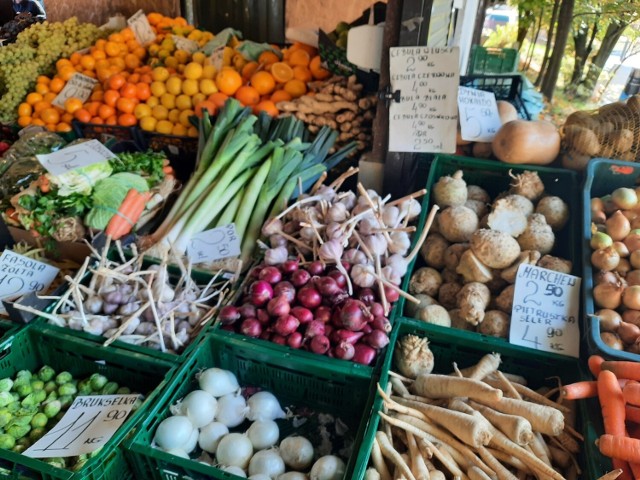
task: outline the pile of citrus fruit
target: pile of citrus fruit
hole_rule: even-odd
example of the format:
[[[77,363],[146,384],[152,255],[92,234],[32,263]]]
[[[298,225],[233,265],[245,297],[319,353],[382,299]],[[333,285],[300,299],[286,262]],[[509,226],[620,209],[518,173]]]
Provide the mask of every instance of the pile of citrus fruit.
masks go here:
[[[156,13],[151,13],[146,16],[157,35],[153,44],[143,47],[138,43],[132,31],[128,28],[99,40],[85,53],[76,52],[68,58],[58,60],[54,77],[39,76],[34,90],[18,108],[19,126],[41,125],[52,131],[69,132],[74,119],[85,123],[115,125],[126,127],[137,125],[145,131],[172,135],[197,137],[198,132],[190,120],[206,109],[213,116],[229,97],[233,97],[256,112],[264,111],[273,116],[279,115],[277,103],[293,99],[307,93],[307,82],[327,79],[331,74],[323,68],[316,48],[297,43],[286,49],[265,50],[254,62],[246,59],[234,48],[240,44],[234,39],[231,46],[225,46],[222,64],[216,66],[202,51],[191,52],[177,48],[176,36],[185,38],[200,49],[215,36],[211,33],[195,29],[182,18],[168,18]],[[77,98],[68,98],[63,109],[53,105],[52,101],[76,72],[94,78],[97,82],[88,100],[84,102]]]

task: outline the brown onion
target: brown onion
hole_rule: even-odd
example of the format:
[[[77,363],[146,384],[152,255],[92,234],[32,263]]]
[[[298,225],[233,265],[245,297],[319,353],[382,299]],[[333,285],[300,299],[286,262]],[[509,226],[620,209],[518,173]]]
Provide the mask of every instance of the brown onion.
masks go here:
[[[628,285],[640,285],[640,269],[635,269],[637,270],[632,270],[625,275],[625,279]]]
[[[612,247],[608,247],[603,249],[599,249],[593,252],[591,256],[591,261],[594,266],[599,269],[605,271],[609,271],[614,270],[617,266],[620,260],[620,256],[616,250]]]
[[[594,280],[594,285],[598,285],[602,283],[606,283],[615,284],[619,283],[619,277],[613,272],[606,272],[600,271],[595,275]]]
[[[599,319],[600,331],[604,331],[615,332],[618,327],[622,321],[622,319],[619,313],[613,310],[609,309],[599,309],[595,314]]]
[[[598,212],[596,212],[592,217],[592,221],[599,225],[601,225],[605,223],[606,219],[606,214],[602,211]]]
[[[603,212],[604,208],[604,204],[602,200],[601,199],[596,197],[591,199],[590,207],[591,211],[591,215],[593,216],[599,212]]]
[[[605,223],[607,230],[607,234],[615,241],[619,241],[624,239],[628,235],[631,230],[630,222],[628,218],[624,216],[620,210],[617,210],[611,217],[607,219]]]
[[[611,195],[612,200],[619,208],[624,209],[630,209],[636,206],[638,202],[638,198],[635,191],[633,189],[625,187],[621,187],[614,190]]]
[[[638,212],[633,210],[626,210],[622,211],[622,213],[629,221],[631,221],[638,217]]]
[[[640,228],[640,216],[637,217],[631,221],[631,228],[632,230]]]
[[[607,332],[601,332],[600,335],[602,340],[606,345],[615,350],[624,350],[624,345],[619,337],[615,333]]]
[[[628,309],[623,312],[621,316],[623,321],[629,323],[631,323],[640,327],[640,311],[631,309]]]
[[[624,278],[628,272],[632,269],[630,264],[628,260],[624,258],[621,258],[619,263],[617,267],[613,271],[617,273]]]
[[[628,352],[636,354],[640,354],[640,342],[634,342],[634,343],[628,346],[625,350]]]
[[[622,301],[625,307],[636,310],[640,310],[640,285],[633,285],[626,288],[623,293],[622,297]]]
[[[632,252],[631,253],[629,259],[630,263],[634,269],[636,269],[640,268],[640,250],[636,250]]]
[[[636,250],[640,250],[640,228],[636,228],[631,230],[629,234],[623,241],[631,253]]]
[[[593,290],[594,303],[598,306],[604,308],[615,309],[620,306],[623,289],[622,284],[616,284],[604,283],[596,286]]]
[[[624,243],[620,241],[615,241],[612,246],[614,247],[614,248],[622,258],[624,258],[628,257],[630,253],[628,248],[627,247]]]
[[[621,340],[626,344],[630,344],[635,343],[640,335],[640,328],[636,325],[629,323],[622,322],[618,328],[617,333]]]

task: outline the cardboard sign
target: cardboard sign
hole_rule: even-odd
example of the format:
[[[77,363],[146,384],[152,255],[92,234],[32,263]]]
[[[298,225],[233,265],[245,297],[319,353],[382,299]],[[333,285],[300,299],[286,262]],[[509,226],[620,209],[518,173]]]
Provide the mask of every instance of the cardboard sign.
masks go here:
[[[509,339],[510,343],[523,346],[578,358],[580,333],[578,324],[579,314],[581,278],[527,264],[523,264],[519,267],[516,279]]]
[[[125,395],[78,396],[60,421],[51,430],[25,451],[22,454],[32,458],[67,457],[91,453],[106,444],[124,422],[138,399],[139,394]]]
[[[76,169],[97,163],[103,162],[116,157],[113,153],[101,143],[97,140],[94,139],[70,146],[49,154],[38,154],[36,156],[43,167],[49,172],[54,175],[60,175]]]
[[[66,100],[70,98],[79,98],[83,103],[88,100],[95,86],[98,82],[97,80],[86,75],[78,73],[75,73],[52,102],[53,105],[64,109]]]
[[[148,20],[143,10],[139,10],[127,20],[127,23],[132,30],[137,41],[143,46],[145,46],[155,40],[156,35],[148,21]]]
[[[12,300],[30,292],[40,292],[49,287],[58,274],[59,269],[48,264],[19,254],[9,250],[5,250],[0,257],[0,299],[5,300]],[[6,313],[4,306],[0,305],[0,312]]]
[[[225,47],[223,46],[215,49],[212,53],[209,58],[210,64],[215,67],[216,71],[220,71],[224,65],[224,53]]]
[[[204,263],[240,255],[241,251],[241,241],[236,232],[234,223],[202,232],[194,236],[190,242],[187,251],[187,255],[193,263]]]
[[[191,54],[195,52],[199,49],[199,45],[196,41],[180,36],[176,35],[172,35],[173,42],[177,50],[178,49],[183,50]]]
[[[400,91],[400,102],[392,101],[389,110],[389,151],[408,152],[454,153],[456,149],[457,105],[457,91],[459,83],[459,47],[396,47],[390,49],[390,80],[392,92]]]
[[[467,141],[486,142],[491,142],[502,124],[500,118],[494,93],[466,87],[459,87],[458,96],[458,105],[462,139]]]

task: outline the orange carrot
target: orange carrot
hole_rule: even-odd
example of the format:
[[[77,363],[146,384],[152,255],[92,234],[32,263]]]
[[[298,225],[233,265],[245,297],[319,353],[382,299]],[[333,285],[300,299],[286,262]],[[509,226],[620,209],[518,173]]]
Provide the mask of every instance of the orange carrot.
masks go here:
[[[598,376],[598,395],[602,411],[603,421],[606,434],[619,437],[626,437],[625,416],[625,406],[623,394],[615,374],[606,370],[602,370]],[[617,458],[612,458],[613,468],[621,468],[624,472],[619,478],[623,480],[630,480],[633,478],[628,464],[624,460]]]
[[[563,399],[570,400],[583,399],[595,397],[598,395],[597,381],[582,381],[563,386],[561,390],[561,395]]]
[[[626,361],[604,361],[601,366],[602,370],[612,371],[618,378],[623,378],[636,381],[640,380],[640,363],[636,362]]]
[[[139,219],[143,212],[146,204],[150,197],[149,192],[143,193],[138,192],[134,189],[130,189],[117,212],[111,219],[105,230],[105,234],[110,236],[114,239],[118,239],[130,232]]]
[[[49,178],[45,175],[41,175],[38,180],[38,185],[40,189],[43,193],[47,193],[49,192],[51,188],[50,186],[50,182]]]
[[[640,440],[623,436],[604,434],[597,440],[597,445],[601,453],[611,458],[616,458],[620,460],[636,463],[640,463]]]
[[[630,405],[626,405],[625,408],[625,420],[631,422],[638,424],[640,424],[640,407]]]
[[[589,357],[588,362],[588,366],[591,373],[597,378],[601,370],[601,366],[604,361],[605,361],[603,357],[597,355],[593,355]]]
[[[640,406],[640,383],[634,382],[635,383],[630,383],[625,386],[623,390],[623,394],[625,402],[632,405],[636,406]]]

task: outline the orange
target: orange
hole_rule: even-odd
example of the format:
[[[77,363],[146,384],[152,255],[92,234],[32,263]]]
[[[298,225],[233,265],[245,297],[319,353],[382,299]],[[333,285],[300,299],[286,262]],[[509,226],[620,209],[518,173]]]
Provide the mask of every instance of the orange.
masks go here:
[[[151,13],[147,14],[147,19],[151,25],[157,25],[163,19],[163,15],[159,13],[155,12],[149,12]]]
[[[104,120],[106,121],[106,120],[111,117],[115,114],[115,110],[113,107],[104,104],[99,107],[98,112],[98,116]]]
[[[33,111],[32,106],[28,103],[21,103],[18,108],[18,116],[23,117],[27,117],[31,115]]]
[[[218,107],[217,106],[213,101],[207,100],[206,101],[200,102],[195,108],[195,113],[198,117],[202,117],[202,112],[203,110],[207,110],[212,117],[216,112]]]
[[[57,124],[60,120],[60,115],[57,109],[52,107],[44,109],[41,113],[41,119],[47,124]]]
[[[104,91],[100,90],[95,90],[90,96],[90,100],[93,101],[102,101],[104,98]]]
[[[95,49],[90,53],[93,58],[97,61],[106,59],[106,53],[103,51],[105,50]]]
[[[266,95],[271,93],[275,88],[276,83],[274,77],[268,72],[261,71],[255,73],[251,78],[251,84],[257,91],[261,95]]]
[[[73,120],[74,116],[70,113],[64,113],[61,117],[60,119],[61,123],[65,123],[70,124]]]
[[[126,83],[120,90],[120,95],[123,97],[131,99],[133,98],[137,98],[137,94],[136,85],[131,83]]]
[[[113,115],[105,119],[105,124],[110,125],[117,125],[117,116],[115,115]]]
[[[44,94],[43,99],[46,103],[47,102],[51,103],[57,96],[57,94],[52,92],[47,92],[49,93]]]
[[[35,104],[43,100],[43,96],[40,94],[36,92],[32,92],[27,95],[26,99],[26,103],[33,106]]]
[[[317,55],[311,59],[309,65],[309,69],[313,77],[318,80],[323,80],[329,78],[331,75],[330,71],[322,67],[322,62],[321,57]]]
[[[252,106],[258,104],[260,100],[260,94],[256,88],[251,86],[242,86],[235,92],[235,97],[238,101],[245,106]]]
[[[173,95],[169,93],[166,93],[162,95],[160,99],[161,105],[170,110],[176,107],[176,96]]]
[[[285,83],[293,78],[294,72],[290,66],[283,62],[277,62],[272,65],[271,70],[271,74],[278,83]]]
[[[51,102],[43,100],[38,102],[34,105],[34,112],[39,113],[40,113],[47,109],[52,108]]]
[[[80,64],[83,68],[84,69],[89,70],[93,70],[95,67],[96,60],[93,56],[89,55],[83,55],[80,60]]]
[[[151,108],[152,108],[155,106],[160,104],[160,101],[158,97],[154,96],[152,96],[144,103]]]
[[[104,96],[103,100],[106,105],[113,107],[115,107],[117,101],[120,97],[120,93],[116,90],[106,90],[108,91],[104,92]]]
[[[258,58],[258,63],[265,65],[272,64],[277,62],[280,60],[278,56],[273,52],[269,50],[264,50],[266,51],[262,52]]]
[[[43,95],[49,92],[49,88],[46,84],[42,83],[37,83],[35,89],[36,92],[39,93]]]
[[[77,110],[74,113],[74,118],[81,122],[86,123],[90,122],[91,118],[91,114],[86,109],[82,108]]]
[[[192,106],[192,98],[187,95],[183,94],[178,96],[175,99],[175,106],[180,110],[187,110],[191,108]]]
[[[300,80],[304,82],[309,82],[313,80],[313,77],[310,70],[306,67],[300,66],[297,66],[293,67],[293,72],[294,78]]]
[[[65,111],[71,114],[72,114],[83,106],[83,102],[79,99],[74,97],[70,97],[65,101],[64,105]]]
[[[90,114],[92,117],[98,115],[98,111],[101,104],[100,102],[89,102],[83,106],[83,109],[87,110]]]
[[[126,82],[126,80],[124,76],[120,74],[116,74],[111,76],[108,80],[107,85],[111,90],[119,90]]]
[[[125,63],[126,67],[130,69],[134,69],[138,67],[140,64],[140,58],[134,54],[132,53],[128,53],[124,58]]]
[[[297,98],[305,94],[307,90],[305,83],[300,80],[296,79],[292,79],[285,84],[284,90],[292,96],[292,98]]]
[[[140,82],[135,85],[136,91],[136,95],[139,100],[146,100],[151,97],[151,91],[149,85],[146,83]]]
[[[180,124],[188,128],[189,127],[191,126],[190,117],[194,115],[195,114],[193,110],[189,109],[182,111],[179,116],[179,120]]]
[[[277,90],[271,95],[270,100],[275,103],[277,103],[283,101],[289,101],[293,98],[292,97],[289,93],[284,90]]]
[[[50,123],[45,125],[48,130],[52,132],[55,132],[56,130],[56,124]]]
[[[280,113],[273,101],[266,100],[258,103],[253,109],[254,113],[257,114],[263,111],[270,115],[270,116],[275,117]]]
[[[199,132],[197,128],[193,125],[189,127],[187,134],[189,137],[193,137],[196,138],[199,136]]]
[[[104,124],[104,120],[101,118],[97,116],[91,118],[89,123],[96,124]]]
[[[212,65],[205,65],[203,68],[203,73],[202,78],[207,79],[214,79],[216,74],[216,68]]]
[[[222,108],[229,97],[225,94],[221,92],[217,92],[209,96],[207,100],[212,102],[217,108]]]
[[[185,65],[184,75],[187,79],[198,80],[202,77],[203,73],[203,66],[196,62],[192,62]]]
[[[120,46],[119,44],[112,41],[107,41],[104,48],[105,52],[109,57],[113,57],[117,56],[121,53]]]
[[[71,125],[65,122],[60,122],[56,127],[56,131],[59,132],[70,132],[72,129]]]
[[[135,116],[130,113],[122,113],[118,118],[118,124],[122,126],[132,126],[136,124],[137,120]]]
[[[48,77],[44,75],[39,75],[37,78],[37,83],[41,83],[48,84],[50,81],[49,77]]]
[[[217,74],[216,79],[216,85],[219,91],[229,96],[234,94],[242,85],[242,78],[239,73],[234,70],[230,69],[224,69]]]
[[[18,119],[18,125],[22,127],[25,127],[31,124],[32,120],[33,119],[29,116],[20,116]]]
[[[179,121],[180,111],[181,110],[176,109],[172,109],[169,111],[168,120],[173,123],[177,123]]]
[[[135,110],[136,105],[132,99],[130,98],[129,98],[122,97],[117,100],[116,107],[119,112],[126,113],[131,113]]]
[[[63,79],[61,80],[67,81],[71,79],[77,72],[76,71],[73,67],[65,67],[59,71],[59,76]]]
[[[159,97],[167,91],[166,88],[166,84],[163,82],[157,81],[151,82],[150,89],[153,96]]]
[[[182,93],[182,81],[178,76],[173,76],[166,80],[166,88],[167,92],[173,95],[178,95]]]
[[[172,135],[181,136],[186,136],[187,132],[187,128],[183,125],[179,123],[173,126],[171,133]]]
[[[62,68],[72,66],[72,64],[70,60],[68,59],[62,58],[58,60],[57,60],[55,66],[56,64],[56,69],[60,70]]]
[[[33,118],[31,122],[32,125],[45,126],[45,124],[41,119],[37,118]]]
[[[137,84],[140,80],[140,74],[138,73],[133,73],[128,76],[127,81],[130,83]]]
[[[49,86],[49,90],[54,93],[58,93],[63,89],[65,85],[65,81],[58,77],[55,77],[50,81]]]
[[[196,93],[198,94],[192,96],[191,99],[191,104],[194,105],[195,105],[207,99],[207,96],[202,93]]]
[[[311,59],[309,53],[304,50],[301,49],[293,51],[289,54],[288,63],[292,66],[308,66]]]

